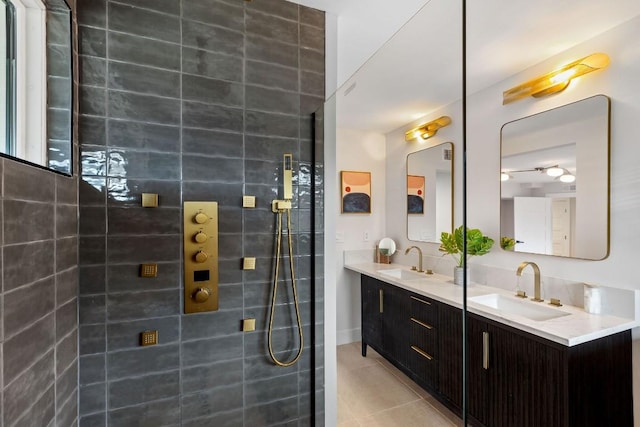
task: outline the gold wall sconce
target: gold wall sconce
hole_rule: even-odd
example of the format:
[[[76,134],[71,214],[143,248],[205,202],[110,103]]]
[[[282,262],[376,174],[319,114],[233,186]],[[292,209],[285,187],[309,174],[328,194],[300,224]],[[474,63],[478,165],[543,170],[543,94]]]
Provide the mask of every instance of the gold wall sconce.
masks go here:
[[[519,100],[528,96],[541,97],[563,91],[569,84],[572,79],[576,78],[588,73],[607,67],[610,62],[608,55],[601,53],[596,53],[580,59],[542,76],[533,79],[503,92],[503,105]]]
[[[416,139],[419,141],[423,141],[435,135],[439,129],[448,125],[451,123],[451,118],[448,116],[442,116],[434,120],[423,124],[422,124],[417,127],[410,130],[405,133],[405,141],[410,142]]]

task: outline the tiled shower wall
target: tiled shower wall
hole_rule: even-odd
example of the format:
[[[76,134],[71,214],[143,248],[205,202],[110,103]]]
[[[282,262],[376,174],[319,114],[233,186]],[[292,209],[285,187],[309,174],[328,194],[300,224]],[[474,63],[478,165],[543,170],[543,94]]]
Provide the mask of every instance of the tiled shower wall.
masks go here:
[[[2,282],[0,296],[0,426],[54,426],[65,427],[77,425],[78,376],[78,329],[77,312],[78,290],[78,245],[77,218],[78,180],[13,160],[0,158],[0,218],[2,225],[0,232],[0,278]]]
[[[322,299],[321,272],[314,261],[314,232],[321,236],[321,200],[312,193],[322,186],[321,167],[314,168],[313,112],[324,103],[324,13],[281,0],[120,0],[84,0],[79,3],[80,67],[80,135],[82,171],[80,186],[80,426],[253,426],[322,424]],[[282,154],[293,152],[295,176],[292,218],[296,269],[306,348],[301,362],[287,369],[274,366],[267,357],[266,333],[273,266],[275,218],[269,207],[280,192]],[[218,312],[184,315],[182,291],[182,201],[210,200],[219,202],[220,308]],[[290,282],[281,282],[289,291],[280,291],[273,341],[281,359],[290,357],[298,342],[291,302]],[[140,347],[138,334],[145,330],[159,330],[159,345]],[[159,208],[140,208],[140,193],[159,193]],[[158,278],[139,278],[140,263],[158,263]],[[256,332],[241,332],[242,318],[257,318]],[[243,256],[257,257],[256,271],[241,270]],[[242,209],[243,194],[257,196],[256,209]]]

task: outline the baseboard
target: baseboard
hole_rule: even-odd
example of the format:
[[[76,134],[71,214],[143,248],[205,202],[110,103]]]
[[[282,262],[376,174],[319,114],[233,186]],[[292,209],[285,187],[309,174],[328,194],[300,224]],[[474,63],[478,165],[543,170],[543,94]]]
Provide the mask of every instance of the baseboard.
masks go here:
[[[356,328],[358,329],[354,329],[337,331],[336,338],[336,345],[340,345],[347,344],[360,341],[361,339],[361,328]]]

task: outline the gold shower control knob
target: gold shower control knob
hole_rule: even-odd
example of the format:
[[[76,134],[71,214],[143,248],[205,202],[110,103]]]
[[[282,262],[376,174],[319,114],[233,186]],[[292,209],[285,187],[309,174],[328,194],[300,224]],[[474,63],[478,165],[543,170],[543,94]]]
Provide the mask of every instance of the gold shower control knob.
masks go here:
[[[211,294],[211,292],[206,288],[202,288],[203,287],[196,289],[196,290],[193,295],[193,299],[198,303],[202,303],[206,302],[209,298]]]
[[[198,231],[194,236],[194,240],[198,243],[204,243],[207,241],[208,237],[209,236],[205,233],[201,231]]]
[[[195,254],[194,259],[197,263],[204,263],[208,258],[208,254],[203,251],[199,251]]]
[[[199,212],[199,213],[195,215],[194,219],[197,224],[203,224],[207,222],[209,218],[205,213],[201,212]]]

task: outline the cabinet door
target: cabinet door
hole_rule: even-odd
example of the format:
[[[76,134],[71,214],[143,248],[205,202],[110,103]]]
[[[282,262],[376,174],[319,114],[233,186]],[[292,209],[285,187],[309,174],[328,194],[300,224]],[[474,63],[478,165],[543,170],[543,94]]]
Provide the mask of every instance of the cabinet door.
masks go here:
[[[439,367],[438,390],[448,401],[459,409],[462,409],[462,362],[462,311],[445,304],[438,304],[439,329],[438,333],[439,347]]]
[[[544,343],[536,337],[514,329],[489,324],[487,330],[489,334],[489,365],[487,383],[487,420],[486,425],[497,426],[541,426],[550,427],[564,425],[563,410],[564,394],[563,355],[561,350]]]
[[[383,294],[382,283],[372,278],[362,275],[361,278],[361,305],[362,323],[361,328],[363,351],[364,352],[365,345],[369,345],[377,351],[381,353],[383,344],[382,331],[383,303]]]
[[[383,294],[383,351],[393,360],[398,364],[405,367],[408,365],[409,333],[409,292],[401,288],[392,285],[382,284]]]

